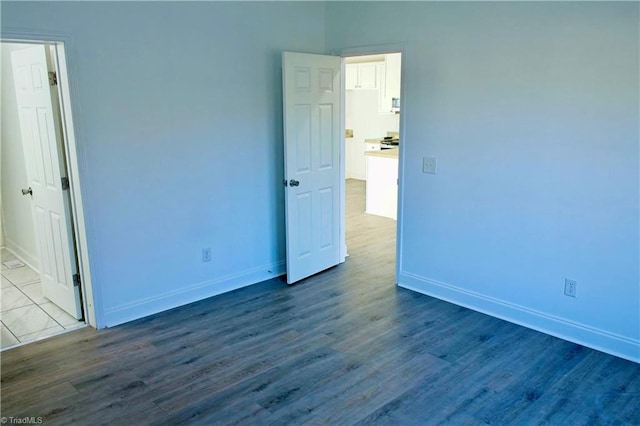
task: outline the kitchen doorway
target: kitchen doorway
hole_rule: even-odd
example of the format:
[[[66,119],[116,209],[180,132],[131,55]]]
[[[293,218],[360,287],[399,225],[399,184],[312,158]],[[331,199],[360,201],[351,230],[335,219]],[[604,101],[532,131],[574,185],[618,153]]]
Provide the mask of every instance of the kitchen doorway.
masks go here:
[[[402,138],[400,133],[401,67],[403,54],[399,52],[362,54],[349,52],[348,56],[344,54],[345,72],[344,114],[345,132],[344,147],[345,169],[345,229],[346,251],[349,256],[363,254],[373,258],[384,252],[382,259],[396,273],[396,248],[398,209],[398,175]]]
[[[2,287],[1,349],[27,343],[95,323],[89,272],[84,227],[66,61],[63,42],[26,41],[25,39],[2,39],[0,47],[2,58],[2,187],[0,247]],[[45,191],[57,191],[60,201],[61,210],[46,212],[35,194],[44,196]],[[47,94],[49,108],[30,93]],[[66,229],[66,238],[55,231]],[[20,93],[15,88],[23,88],[29,92]],[[25,95],[34,105],[26,105]],[[25,134],[33,135],[25,140]]]

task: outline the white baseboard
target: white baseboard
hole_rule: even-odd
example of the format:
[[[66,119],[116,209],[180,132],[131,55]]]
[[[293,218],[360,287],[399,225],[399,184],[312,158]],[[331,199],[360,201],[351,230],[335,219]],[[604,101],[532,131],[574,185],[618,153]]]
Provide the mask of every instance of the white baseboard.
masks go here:
[[[268,280],[286,273],[285,260],[274,264],[257,267],[239,273],[221,277],[217,279],[201,282],[191,286],[157,296],[136,301],[105,310],[104,315],[104,323],[105,327],[111,327],[161,312],[244,287]]]
[[[39,273],[39,263],[37,255],[33,255],[25,250],[21,247],[11,240],[5,237],[5,248],[12,253],[23,262],[28,266],[35,271]]]
[[[568,320],[467,290],[448,284],[404,272],[400,272],[398,279],[398,286],[446,301],[547,334],[635,362],[640,363],[640,340],[636,340]]]

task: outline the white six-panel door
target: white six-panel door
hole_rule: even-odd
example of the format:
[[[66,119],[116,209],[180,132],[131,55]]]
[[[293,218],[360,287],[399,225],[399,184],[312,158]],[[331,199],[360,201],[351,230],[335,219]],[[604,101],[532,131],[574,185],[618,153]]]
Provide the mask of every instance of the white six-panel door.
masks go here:
[[[341,58],[330,56],[283,52],[283,74],[285,185],[287,283],[290,284],[338,264],[340,260],[340,220],[341,192],[340,147],[341,127],[340,123],[341,89]]]
[[[73,277],[77,271],[68,194],[62,187],[61,177],[66,176],[64,164],[64,155],[58,118],[55,114],[49,79],[45,45],[36,45],[12,52],[12,61],[22,140],[25,153],[28,182],[24,184],[31,189],[32,209],[39,259],[39,270],[44,296],[79,320],[82,316],[79,288],[74,285]]]

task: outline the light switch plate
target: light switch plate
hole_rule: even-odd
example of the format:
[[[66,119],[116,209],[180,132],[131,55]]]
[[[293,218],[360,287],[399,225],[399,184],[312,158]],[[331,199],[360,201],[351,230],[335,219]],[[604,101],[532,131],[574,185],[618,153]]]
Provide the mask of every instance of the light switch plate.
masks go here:
[[[437,170],[437,159],[434,157],[423,157],[423,173],[425,173],[436,174]]]

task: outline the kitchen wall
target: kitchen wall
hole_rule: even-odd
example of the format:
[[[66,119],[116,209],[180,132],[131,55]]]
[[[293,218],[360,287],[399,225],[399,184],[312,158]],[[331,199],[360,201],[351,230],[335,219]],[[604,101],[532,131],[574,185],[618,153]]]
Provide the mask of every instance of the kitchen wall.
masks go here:
[[[27,178],[25,160],[20,129],[11,62],[11,52],[22,47],[19,45],[2,43],[0,47],[1,59],[1,73],[0,92],[2,108],[0,112],[1,130],[0,140],[1,206],[3,244],[35,269],[38,270],[38,256],[29,197],[22,196],[20,190],[29,186]]]
[[[400,285],[640,362],[639,119],[639,3],[567,2],[330,2],[326,4],[326,48],[334,53],[351,47],[404,44],[401,171],[401,212],[399,274]],[[422,157],[437,157],[437,175],[422,173]],[[578,280],[576,298],[563,296],[564,278]]]
[[[284,266],[284,222],[281,51],[324,52],[324,7],[322,3],[227,2],[2,2],[1,31],[15,29],[66,36],[71,76],[89,254],[99,325],[110,326],[282,274]],[[210,246],[213,260],[203,264],[200,250]]]

